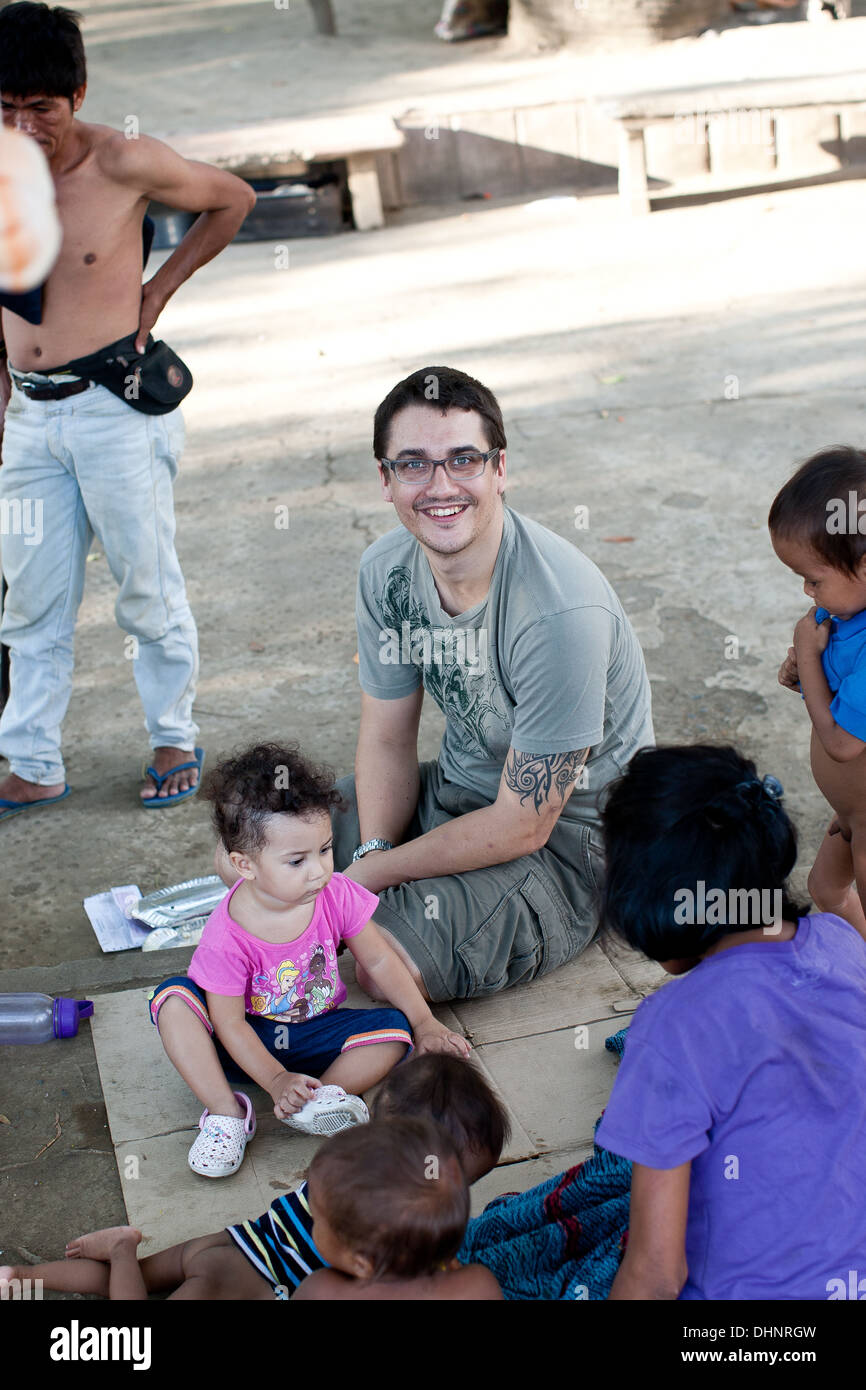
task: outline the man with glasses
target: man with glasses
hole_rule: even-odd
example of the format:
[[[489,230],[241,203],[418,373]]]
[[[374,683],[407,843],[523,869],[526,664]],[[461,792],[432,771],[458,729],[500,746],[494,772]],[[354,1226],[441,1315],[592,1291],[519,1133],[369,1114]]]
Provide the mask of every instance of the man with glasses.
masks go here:
[[[598,807],[600,794],[640,747],[653,743],[649,686],[640,646],[615,594],[596,566],[569,542],[505,506],[506,442],[500,407],[490,390],[459,370],[434,366],[414,372],[391,391],[375,413],[374,446],[384,498],[394,505],[399,525],[368,547],[362,558],[357,593],[361,716],[354,775],[338,783],[349,809],[335,818],[334,866],[380,896],[375,918],[431,1001],[482,996],[545,973],[580,953],[595,935],[603,864]],[[438,759],[418,765],[417,738],[425,688],[445,715],[446,725]]]

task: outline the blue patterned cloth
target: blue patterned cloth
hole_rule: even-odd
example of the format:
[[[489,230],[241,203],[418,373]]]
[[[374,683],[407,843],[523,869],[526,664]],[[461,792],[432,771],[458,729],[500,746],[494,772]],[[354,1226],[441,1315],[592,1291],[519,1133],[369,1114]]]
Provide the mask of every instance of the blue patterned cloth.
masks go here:
[[[488,1266],[499,1282],[506,1299],[539,1301],[560,1300],[606,1300],[624,1251],[628,1225],[631,1164],[619,1156],[594,1146],[594,1154],[581,1164],[525,1192],[498,1197],[470,1222],[458,1258],[463,1264],[478,1263]],[[607,1049],[623,1057],[626,1028],[606,1040]]]

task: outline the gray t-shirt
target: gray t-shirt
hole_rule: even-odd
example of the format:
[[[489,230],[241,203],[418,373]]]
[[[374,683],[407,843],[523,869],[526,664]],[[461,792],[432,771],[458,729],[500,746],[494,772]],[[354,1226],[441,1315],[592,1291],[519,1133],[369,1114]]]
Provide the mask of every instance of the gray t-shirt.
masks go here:
[[[546,755],[590,748],[586,769],[561,814],[559,822],[598,822],[598,798],[605,785],[618,776],[638,748],[653,744],[650,689],[640,644],[613,590],[594,563],[567,540],[505,506],[502,538],[487,597],[474,607],[453,617],[443,611],[428,562],[418,541],[400,525],[365,550],[360,567],[356,606],[360,685],[378,700],[405,697],[423,683],[447,718],[439,758],[442,774],[451,782],[480,793],[489,804],[496,799],[508,750]]]

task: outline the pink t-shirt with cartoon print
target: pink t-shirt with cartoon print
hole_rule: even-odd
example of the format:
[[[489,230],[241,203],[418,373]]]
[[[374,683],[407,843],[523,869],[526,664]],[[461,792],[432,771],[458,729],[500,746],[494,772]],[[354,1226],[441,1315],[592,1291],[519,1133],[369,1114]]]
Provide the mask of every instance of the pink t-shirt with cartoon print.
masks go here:
[[[378,897],[342,874],[336,872],[316,900],[314,913],[309,926],[296,940],[274,945],[245,931],[230,915],[231,898],[244,879],[234,885],[211,914],[189,965],[189,976],[202,988],[219,995],[244,996],[246,1013],[289,1023],[299,1023],[335,1009],[346,1000],[346,989],[339,975],[336,950],[342,940],[358,934],[369,921],[378,905]]]

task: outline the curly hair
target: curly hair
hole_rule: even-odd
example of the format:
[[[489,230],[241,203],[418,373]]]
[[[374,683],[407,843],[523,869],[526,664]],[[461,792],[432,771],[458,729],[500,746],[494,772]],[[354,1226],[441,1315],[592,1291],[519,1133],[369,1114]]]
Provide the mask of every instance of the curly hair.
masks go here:
[[[263,849],[267,841],[267,823],[274,814],[286,814],[308,819],[316,815],[342,809],[345,804],[334,784],[335,777],[331,767],[313,764],[301,755],[296,744],[261,743],[237,753],[222,761],[204,780],[201,795],[212,804],[212,818],[215,830],[227,851],[254,854]]]

